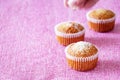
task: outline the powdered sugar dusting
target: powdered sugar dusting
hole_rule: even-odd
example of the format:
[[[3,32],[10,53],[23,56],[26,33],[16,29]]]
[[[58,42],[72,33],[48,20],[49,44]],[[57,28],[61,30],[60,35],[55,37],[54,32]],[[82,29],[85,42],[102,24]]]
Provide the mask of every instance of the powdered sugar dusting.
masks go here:
[[[71,22],[67,22],[65,23],[66,27],[70,27],[74,24]]]
[[[78,26],[80,25],[76,23],[74,26],[79,32]]]
[[[78,42],[74,44],[72,49],[74,50],[72,51],[78,52],[79,51],[83,51],[90,48],[92,46],[93,46],[91,43],[87,42],[79,41],[81,42]]]
[[[68,22],[67,24],[66,22],[66,27],[69,27],[67,28],[72,27],[73,27],[79,31],[78,26],[80,25],[78,23]]]

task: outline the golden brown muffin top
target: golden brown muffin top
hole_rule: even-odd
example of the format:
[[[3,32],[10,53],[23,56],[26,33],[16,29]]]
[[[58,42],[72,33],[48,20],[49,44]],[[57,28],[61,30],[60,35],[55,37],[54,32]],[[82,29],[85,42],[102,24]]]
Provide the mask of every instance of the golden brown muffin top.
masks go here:
[[[60,24],[58,28],[56,29],[59,31],[65,33],[76,33],[83,30],[84,29],[80,24],[72,22],[68,22]]]
[[[92,10],[94,11],[90,12],[89,16],[92,18],[103,20],[101,19],[108,19],[114,17],[115,15],[111,10],[101,9],[95,9],[97,10]]]
[[[96,47],[92,44],[88,42],[81,41],[79,42],[70,44],[68,47],[67,52],[69,54],[76,57],[86,57],[91,56],[97,53],[98,51]]]

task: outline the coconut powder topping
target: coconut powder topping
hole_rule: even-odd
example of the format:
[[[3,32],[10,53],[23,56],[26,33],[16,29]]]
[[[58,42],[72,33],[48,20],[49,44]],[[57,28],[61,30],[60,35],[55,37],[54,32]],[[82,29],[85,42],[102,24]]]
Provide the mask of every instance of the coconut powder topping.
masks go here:
[[[72,22],[69,22],[61,24],[58,28],[58,31],[65,33],[76,33],[83,30],[84,29],[80,24]]]
[[[81,42],[74,43],[69,46],[68,53],[72,54],[70,55],[79,56],[86,57],[94,54],[97,53],[97,48],[92,44],[88,42],[87,42],[79,41]]]

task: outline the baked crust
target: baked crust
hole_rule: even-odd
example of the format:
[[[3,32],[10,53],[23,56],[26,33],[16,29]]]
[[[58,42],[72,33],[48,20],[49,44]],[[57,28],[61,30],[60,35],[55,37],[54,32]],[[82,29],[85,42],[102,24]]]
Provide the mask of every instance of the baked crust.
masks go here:
[[[68,23],[64,23],[60,25],[57,29],[59,31],[65,33],[76,33],[83,30],[84,29],[82,25],[72,22],[66,22]]]
[[[107,19],[109,19],[115,16],[115,13],[110,10],[104,9],[95,9],[97,10],[92,10],[94,11],[90,12],[89,17],[96,19],[102,20]]]
[[[68,53],[72,56],[79,57],[88,57],[94,55],[98,52],[97,48],[92,44],[88,42],[85,42],[81,41],[79,42],[70,44],[68,47],[67,52]]]

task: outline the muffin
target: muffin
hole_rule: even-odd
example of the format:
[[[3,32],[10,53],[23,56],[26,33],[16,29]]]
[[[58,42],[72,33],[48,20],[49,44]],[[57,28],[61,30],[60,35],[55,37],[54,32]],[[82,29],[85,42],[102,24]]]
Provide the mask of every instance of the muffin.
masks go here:
[[[65,46],[70,44],[71,43],[78,42],[79,41],[83,41],[84,39],[85,31],[84,27],[80,24],[76,22],[63,22],[55,26],[55,32],[57,40],[61,45],[65,45]]]
[[[81,42],[73,43],[69,45],[65,48],[65,52],[68,64],[71,68],[79,71],[85,71],[93,69],[96,67],[98,59],[98,52],[97,54],[98,50],[93,44],[88,42],[80,41]]]
[[[95,10],[89,11],[87,14],[88,26],[89,24],[90,29],[91,29],[98,32],[105,32],[110,31],[114,28],[115,22],[115,13],[110,10],[104,9],[97,9]]]

